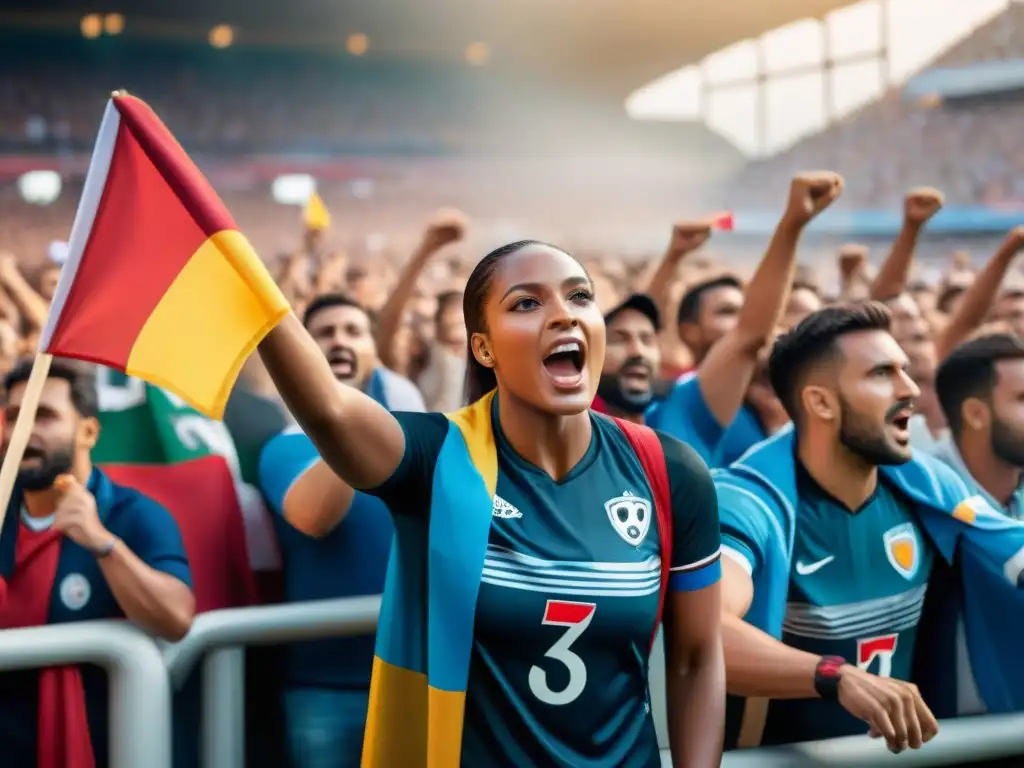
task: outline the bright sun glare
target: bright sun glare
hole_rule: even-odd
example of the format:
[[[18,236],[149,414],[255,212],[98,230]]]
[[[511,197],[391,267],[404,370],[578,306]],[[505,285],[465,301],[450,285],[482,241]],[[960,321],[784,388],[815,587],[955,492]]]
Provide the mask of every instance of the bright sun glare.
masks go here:
[[[804,19],[766,33],[756,40],[743,40],[718,51],[693,64],[663,76],[634,92],[626,101],[626,110],[633,119],[702,121],[749,156],[772,155],[879,98],[887,88],[899,85],[1018,0],[888,0],[888,62],[882,62],[882,6],[878,0],[864,0],[828,14],[823,21]],[[762,91],[757,82],[759,45],[767,78]],[[758,136],[759,98],[764,98],[765,136]],[[836,64],[830,74],[824,67],[826,41]],[[708,89],[702,114],[702,87]],[[826,90],[825,77],[832,78]]]

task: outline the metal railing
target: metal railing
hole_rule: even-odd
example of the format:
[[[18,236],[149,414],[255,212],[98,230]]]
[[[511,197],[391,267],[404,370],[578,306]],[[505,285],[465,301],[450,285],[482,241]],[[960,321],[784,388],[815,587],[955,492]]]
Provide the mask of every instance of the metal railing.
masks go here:
[[[88,622],[6,630],[0,632],[0,672],[84,663],[92,663],[105,668],[109,676],[110,708],[110,764],[116,768],[171,768],[171,694],[166,667],[156,644],[140,630],[125,622],[92,621]]]
[[[245,763],[244,682],[244,647],[256,645],[270,645],[307,640],[365,634],[375,632],[381,600],[380,596],[314,601],[281,605],[220,610],[198,615],[189,633],[181,642],[166,647],[164,657],[172,684],[178,689],[182,686],[199,660],[205,656],[203,666],[200,761],[203,768],[243,768]]]
[[[244,647],[369,633],[375,629],[380,602],[379,596],[216,611],[198,616],[189,635],[178,644],[164,646],[163,655],[150,637],[125,622],[92,622],[0,631],[0,672],[78,663],[93,663],[106,668],[110,679],[110,763],[113,768],[171,768],[171,689],[182,685],[199,662],[203,664],[201,764],[205,768],[241,768],[245,765],[244,678]],[[943,722],[939,736],[922,750],[892,756],[881,742],[859,736],[774,748],[762,748],[729,753],[722,762],[725,768],[790,768],[830,766],[834,768],[898,765],[902,768],[949,765],[1024,755],[1024,714],[967,718]],[[665,745],[667,733],[664,708],[663,658],[660,641],[651,662],[652,703],[660,744]],[[663,765],[670,766],[667,750],[663,750]]]
[[[1024,714],[980,716],[941,721],[939,735],[920,750],[911,750],[897,755],[889,752],[882,741],[871,740],[862,735],[780,747],[765,747],[728,753],[723,761],[725,768],[847,768],[898,766],[902,768],[923,768],[929,766],[949,766],[1024,755]]]
[[[244,764],[244,646],[273,644],[374,632],[380,601],[379,596],[306,602],[286,605],[222,610],[198,616],[188,636],[178,644],[167,648],[165,656],[172,683],[180,687],[199,659],[208,653],[203,667],[202,762],[203,768],[241,768]],[[732,752],[723,759],[724,768],[792,768],[829,766],[843,768],[895,765],[907,768],[951,765],[964,762],[1024,755],[1024,714],[1008,716],[990,716],[943,721],[939,736],[922,750],[892,756],[882,743],[859,736],[774,748],[764,748]],[[665,711],[664,656],[659,636],[651,660],[651,687],[652,709],[660,746],[667,747],[667,723]],[[663,749],[663,766],[670,766],[668,751]]]

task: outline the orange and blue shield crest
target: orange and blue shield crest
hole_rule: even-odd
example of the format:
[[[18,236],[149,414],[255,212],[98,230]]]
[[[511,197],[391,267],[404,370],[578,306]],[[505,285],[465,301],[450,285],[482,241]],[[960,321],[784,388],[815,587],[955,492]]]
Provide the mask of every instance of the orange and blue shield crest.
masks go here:
[[[891,566],[902,576],[909,581],[917,574],[921,559],[919,539],[913,523],[905,523],[893,527],[884,533],[883,537],[886,554]]]

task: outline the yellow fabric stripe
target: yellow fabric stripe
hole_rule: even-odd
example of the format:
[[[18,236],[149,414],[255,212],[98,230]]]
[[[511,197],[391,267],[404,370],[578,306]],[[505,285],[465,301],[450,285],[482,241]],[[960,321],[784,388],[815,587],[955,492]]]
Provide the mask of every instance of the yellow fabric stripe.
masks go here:
[[[458,411],[447,415],[460,429],[468,449],[471,460],[485,482],[489,494],[492,498],[496,491],[497,473],[497,455],[494,434],[491,422],[491,410],[495,391],[492,391],[476,402]]]
[[[225,230],[208,238],[183,268],[144,325],[131,350],[125,372],[171,390],[207,416],[221,418],[230,391],[244,362],[264,337],[289,311],[288,303],[243,235],[239,232]]]
[[[426,675],[410,671],[387,663],[375,656],[373,662],[371,685],[361,764],[362,768],[419,768],[426,765],[428,700]],[[457,748],[461,746],[461,740],[455,744]]]
[[[466,697],[465,692],[445,691],[431,687],[428,690],[428,741],[426,765],[430,768],[459,768],[461,760],[461,750],[464,714]]]

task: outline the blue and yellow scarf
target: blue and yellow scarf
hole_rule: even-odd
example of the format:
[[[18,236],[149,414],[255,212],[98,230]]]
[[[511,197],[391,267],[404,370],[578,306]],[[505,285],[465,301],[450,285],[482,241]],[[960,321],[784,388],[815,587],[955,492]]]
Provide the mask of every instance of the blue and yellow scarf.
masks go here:
[[[429,519],[395,516],[396,533],[389,565],[378,629],[362,761],[363,768],[456,768],[460,763],[464,710],[472,647],[474,616],[489,535],[498,470],[496,445],[491,420],[493,393],[449,416],[449,428],[435,467]]]

